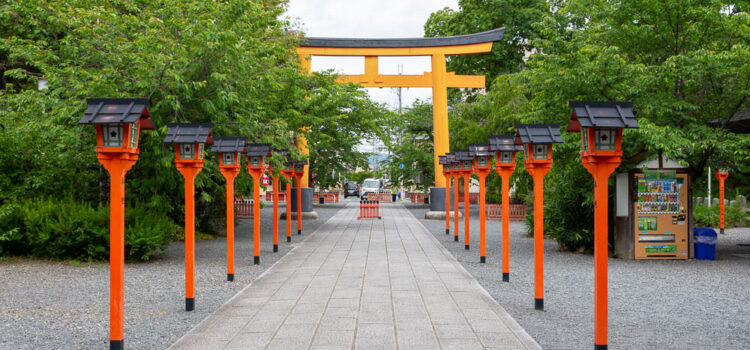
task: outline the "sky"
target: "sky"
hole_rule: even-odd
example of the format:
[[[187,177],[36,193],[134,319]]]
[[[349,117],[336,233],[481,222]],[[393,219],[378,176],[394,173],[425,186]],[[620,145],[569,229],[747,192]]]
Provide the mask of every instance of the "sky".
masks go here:
[[[290,0],[286,15],[309,37],[391,38],[424,37],[423,27],[430,14],[445,7],[458,9],[458,0]],[[380,57],[379,62],[379,70],[381,74],[398,74],[400,69],[403,74],[420,74],[431,71],[429,56],[420,57]],[[310,68],[314,71],[333,69],[342,74],[364,74],[364,59],[360,57],[313,57]],[[387,104],[394,111],[398,105],[396,88],[366,88],[373,101]],[[409,106],[415,99],[431,100],[431,88],[402,88],[402,106]]]

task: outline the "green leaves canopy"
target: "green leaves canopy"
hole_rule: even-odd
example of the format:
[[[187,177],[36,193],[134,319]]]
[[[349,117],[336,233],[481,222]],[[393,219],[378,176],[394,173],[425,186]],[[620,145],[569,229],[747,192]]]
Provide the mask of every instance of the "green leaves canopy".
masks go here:
[[[293,144],[294,133],[303,127],[311,127],[308,137],[316,163],[327,164],[330,154],[315,151],[327,137],[338,140],[334,146],[326,145],[326,152],[351,153],[355,140],[346,132],[357,127],[360,133],[370,132],[379,106],[373,104],[356,88],[339,84],[326,74],[301,75],[295,49],[299,39],[288,23],[278,20],[284,9],[280,1],[223,0],[107,1],[92,0],[34,1],[9,0],[0,9],[0,131],[0,202],[23,196],[56,196],[73,192],[77,199],[91,202],[107,198],[98,185],[107,183],[106,173],[101,172],[94,153],[95,138],[93,128],[75,125],[85,109],[85,99],[89,97],[151,97],[150,113],[158,130],[142,133],[140,160],[128,174],[128,197],[167,212],[178,221],[182,218],[182,179],[174,168],[172,149],[161,145],[166,122],[214,122],[213,136],[247,135],[251,142],[272,142],[276,148],[296,149]],[[223,180],[213,159],[209,159],[197,180],[199,222],[223,218]],[[250,178],[243,173],[237,180],[237,192],[247,193]],[[37,92],[36,80],[43,76],[49,80],[49,90]],[[337,129],[342,123],[351,129]]]

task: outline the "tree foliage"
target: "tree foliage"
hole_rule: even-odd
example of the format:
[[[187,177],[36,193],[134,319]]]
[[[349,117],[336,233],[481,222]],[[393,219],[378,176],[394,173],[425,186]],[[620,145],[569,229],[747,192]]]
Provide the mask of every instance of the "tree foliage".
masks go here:
[[[433,119],[432,106],[430,102],[417,100],[401,114],[394,114],[391,123],[393,131],[386,140],[386,146],[393,152],[387,162],[387,170],[392,182],[399,183],[407,187],[413,186],[423,191],[434,183],[433,142],[432,123]]]
[[[486,140],[486,134],[513,132],[513,123],[556,122],[566,126],[570,116],[568,101],[633,101],[641,129],[625,131],[623,145],[624,157],[619,171],[627,171],[643,160],[660,153],[685,164],[694,176],[702,174],[707,165],[733,167],[741,178],[750,158],[750,136],[730,133],[723,127],[736,112],[750,107],[750,23],[747,1],[647,1],[561,0],[551,2],[549,11],[530,24],[528,47],[535,49],[522,71],[494,76],[488,94],[455,104],[451,115],[452,145],[461,147],[466,143]],[[545,226],[567,248],[590,246],[593,220],[569,220],[593,212],[592,183],[579,162],[580,136],[564,133],[565,144],[555,146],[553,170],[547,177]],[[432,24],[450,29],[456,26],[455,21],[469,27],[474,20],[470,13],[485,13],[497,23],[507,23],[489,2],[477,2],[477,7],[468,12],[461,1],[462,12],[443,22],[428,21],[427,32]],[[482,67],[487,60],[465,55],[464,64]],[[522,175],[517,183],[521,190],[531,183]],[[511,70],[498,68],[495,72],[506,72]]]
[[[127,200],[142,202],[147,207],[168,213],[177,223],[182,221],[182,178],[174,167],[172,148],[162,145],[166,122],[214,122],[213,136],[247,136],[250,142],[272,142],[275,148],[286,148],[297,154],[293,136],[299,134],[308,137],[313,168],[357,162],[359,156],[353,148],[357,134],[372,132],[372,126],[380,108],[353,86],[336,83],[329,74],[300,75],[296,47],[300,38],[285,21],[279,19],[284,10],[284,2],[235,0],[211,1],[187,0],[139,1],[63,0],[8,0],[0,9],[0,203],[23,197],[73,195],[77,200],[91,203],[106,199],[99,186],[108,182],[96,159],[94,129],[76,125],[86,107],[85,99],[92,97],[151,97],[150,111],[157,130],[143,133],[140,142],[140,158],[127,177]],[[223,219],[224,183],[213,155],[209,154],[204,169],[196,180],[198,224],[206,230],[208,221]],[[238,177],[236,189],[241,193],[249,192],[250,177],[244,172]],[[37,80],[41,76],[49,80],[49,90],[37,91]]]

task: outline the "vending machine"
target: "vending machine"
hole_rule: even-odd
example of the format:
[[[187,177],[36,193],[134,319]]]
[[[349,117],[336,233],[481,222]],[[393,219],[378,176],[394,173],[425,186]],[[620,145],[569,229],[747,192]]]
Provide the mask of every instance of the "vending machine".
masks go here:
[[[688,175],[671,170],[645,170],[641,173],[633,174],[636,188],[633,212],[634,246],[634,254],[636,259],[689,259],[688,235],[689,231],[688,209]]]

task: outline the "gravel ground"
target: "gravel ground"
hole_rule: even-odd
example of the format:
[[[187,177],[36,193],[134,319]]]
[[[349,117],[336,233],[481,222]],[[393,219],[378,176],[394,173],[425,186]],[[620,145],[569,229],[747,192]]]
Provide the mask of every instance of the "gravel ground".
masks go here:
[[[609,349],[750,349],[750,273],[750,228],[727,229],[727,234],[719,237],[716,261],[693,260],[681,261],[643,261],[609,258]],[[487,264],[479,264],[479,230],[478,209],[472,206],[471,231],[471,251],[464,250],[463,231],[463,219],[460,223],[460,239],[458,243],[452,240],[452,222],[450,236],[444,234],[445,222],[441,220],[423,220],[426,208],[409,208],[535,340],[547,349],[593,349],[593,256],[559,251],[556,242],[545,239],[544,250],[545,284],[545,312],[534,311],[533,282],[533,239],[527,236],[524,222],[510,222],[510,283],[502,282],[499,262],[501,225],[499,221],[487,221]]]
[[[285,221],[279,221],[279,253],[272,253],[272,207],[261,209],[261,266],[252,265],[252,220],[238,220],[235,232],[235,282],[226,282],[226,242],[224,238],[196,242],[196,310],[191,312],[184,311],[184,244],[176,241],[170,245],[165,256],[148,262],[125,264],[125,347],[131,349],[153,349],[166,348],[247,285],[290,250],[290,245],[286,241]],[[26,259],[2,259],[0,263],[0,349],[103,349],[109,347],[109,269],[107,263],[82,263],[56,262]],[[296,222],[293,221],[293,242],[299,242],[337,212],[337,208],[319,208],[315,209],[321,217],[316,221],[303,221],[303,236],[296,235]]]

